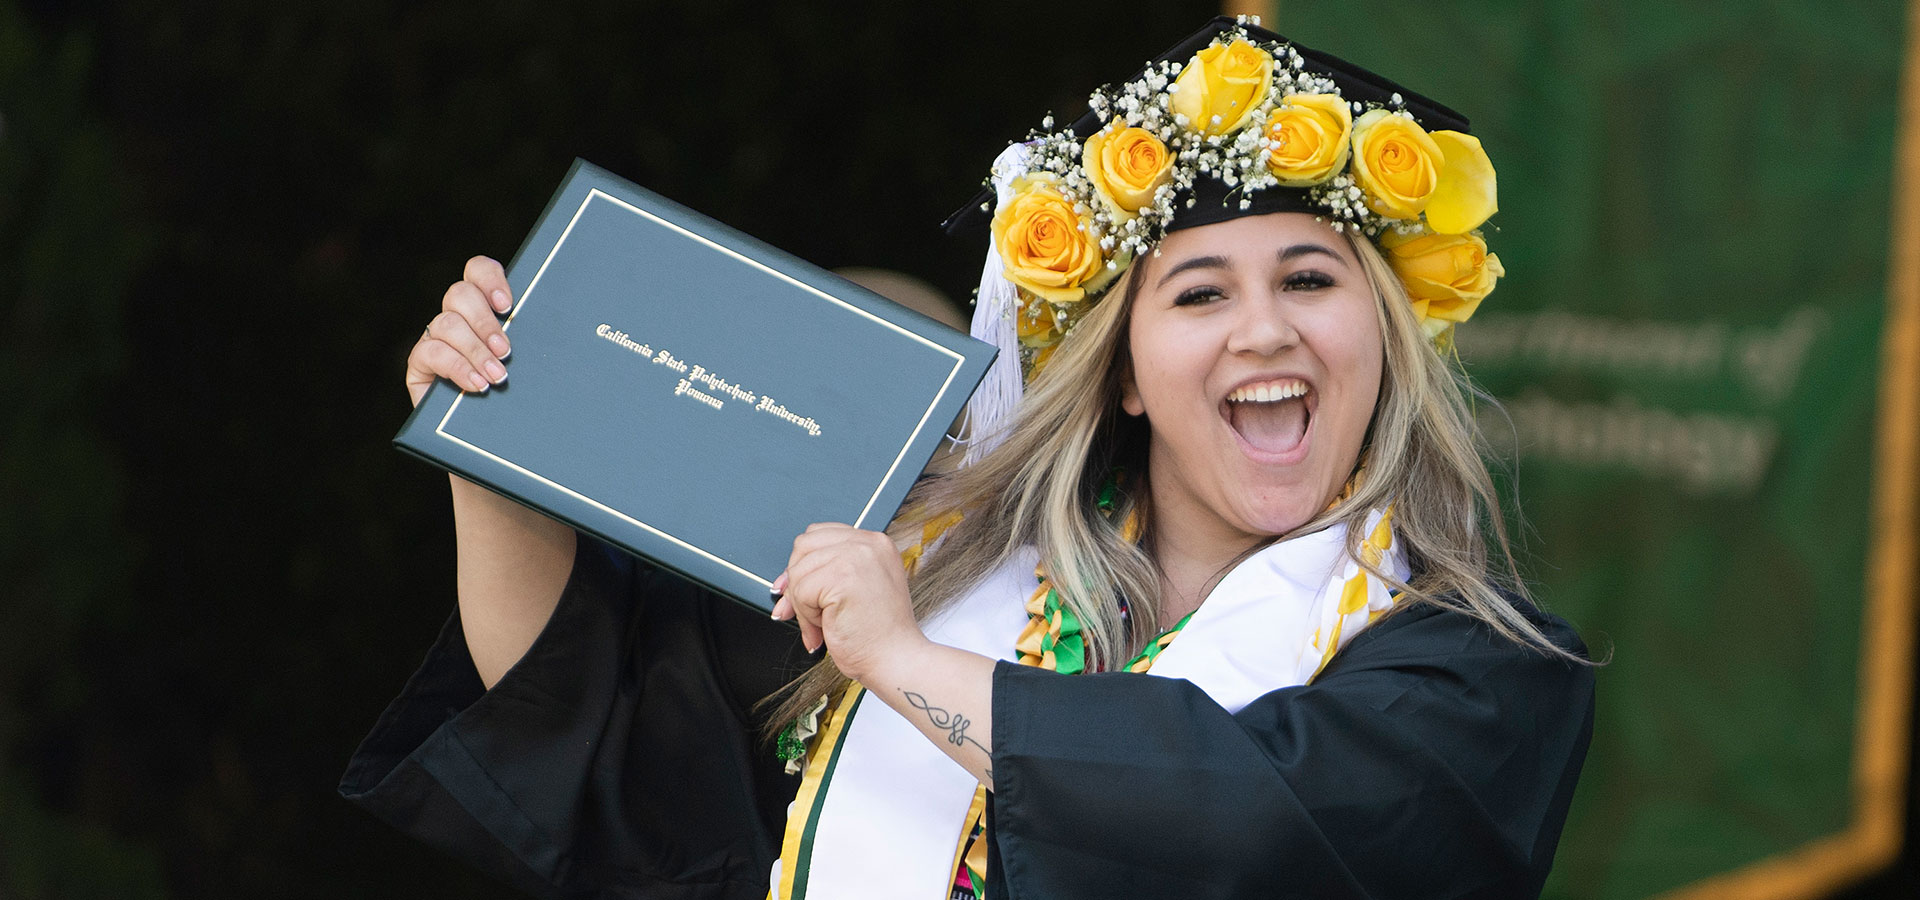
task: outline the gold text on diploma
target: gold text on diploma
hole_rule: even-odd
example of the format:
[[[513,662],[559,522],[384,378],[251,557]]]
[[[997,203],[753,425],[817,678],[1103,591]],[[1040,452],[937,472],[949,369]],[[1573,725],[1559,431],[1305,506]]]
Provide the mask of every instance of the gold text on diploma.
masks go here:
[[[786,407],[735,382],[728,381],[712,370],[676,357],[666,349],[654,349],[649,342],[636,341],[629,333],[602,322],[594,330],[596,336],[682,375],[675,385],[674,396],[683,396],[716,410],[724,409],[726,399],[741,401],[753,411],[768,414],[794,425],[816,437],[821,434],[821,427],[815,419],[795,413]]]
[[[652,358],[653,350],[646,344],[635,342],[626,332],[614,329],[609,324],[601,323],[595,330],[596,335],[625,348],[645,358]]]

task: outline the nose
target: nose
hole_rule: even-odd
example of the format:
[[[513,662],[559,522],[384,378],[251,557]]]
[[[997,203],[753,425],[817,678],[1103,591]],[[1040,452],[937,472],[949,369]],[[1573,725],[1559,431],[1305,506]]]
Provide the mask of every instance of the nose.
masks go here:
[[[1292,311],[1289,305],[1277,299],[1269,298],[1262,301],[1240,304],[1240,318],[1229,336],[1228,348],[1231,352],[1265,356],[1277,355],[1297,345],[1300,340],[1300,335],[1291,319]]]

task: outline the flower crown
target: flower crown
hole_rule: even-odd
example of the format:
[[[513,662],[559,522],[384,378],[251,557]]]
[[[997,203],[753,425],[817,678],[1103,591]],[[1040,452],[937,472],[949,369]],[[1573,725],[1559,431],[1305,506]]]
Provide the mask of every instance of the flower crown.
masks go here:
[[[992,242],[977,301],[973,334],[1002,347],[1002,357],[975,398],[975,429],[1008,418],[1026,382],[1044,365],[1062,338],[1127,268],[1171,230],[1264,212],[1311,211],[1340,231],[1355,229],[1373,239],[1404,284],[1423,331],[1439,346],[1449,345],[1454,326],[1467,320],[1505,271],[1478,230],[1497,209],[1495,172],[1479,141],[1463,129],[1426,130],[1399,91],[1363,70],[1301,48],[1243,18],[1218,20],[1195,38],[1212,40],[1182,63],[1178,48],[1117,87],[1104,87],[1090,96],[1090,112],[1076,124],[1057,129],[1052,116],[997,158],[989,180]],[[1419,107],[1443,122],[1458,117],[1422,98]]]

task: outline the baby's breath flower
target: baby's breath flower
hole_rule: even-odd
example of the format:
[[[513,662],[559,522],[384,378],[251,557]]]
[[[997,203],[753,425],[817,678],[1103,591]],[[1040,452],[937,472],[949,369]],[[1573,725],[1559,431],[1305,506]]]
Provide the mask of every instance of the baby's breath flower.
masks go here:
[[[1331,76],[1311,69],[1299,49],[1289,44],[1256,40],[1243,27],[1258,20],[1243,16],[1216,39],[1224,44],[1243,39],[1265,51],[1273,62],[1266,92],[1250,99],[1253,108],[1238,131],[1218,135],[1224,116],[1208,115],[1205,128],[1172,107],[1185,61],[1164,60],[1148,64],[1134,79],[1095,90],[1088,95],[1088,109],[1109,129],[1139,128],[1159,142],[1171,168],[1146,201],[1130,211],[1118,208],[1088,174],[1084,139],[1071,128],[1058,129],[1051,113],[1028,136],[1027,172],[1045,173],[1070,206],[1080,230],[1094,240],[1105,272],[1118,273],[1147,252],[1159,253],[1159,242],[1179,208],[1195,208],[1194,185],[1204,177],[1227,187],[1227,200],[1241,210],[1252,210],[1260,191],[1279,189],[1281,180],[1268,166],[1285,144],[1265,123],[1290,95],[1342,94]],[[1399,234],[1420,234],[1425,227],[1419,216],[1392,220],[1375,212],[1349,169],[1304,189],[1309,204],[1322,212],[1317,218],[1342,235],[1356,231],[1376,238],[1389,230]],[[1079,320],[1091,303],[1084,301],[1054,304],[1051,317],[1062,335]],[[1404,111],[1407,98],[1395,91],[1384,104],[1347,101],[1356,117],[1373,107]],[[1019,355],[1029,362],[1042,348],[1023,345]],[[1089,288],[1089,300],[1104,288]]]

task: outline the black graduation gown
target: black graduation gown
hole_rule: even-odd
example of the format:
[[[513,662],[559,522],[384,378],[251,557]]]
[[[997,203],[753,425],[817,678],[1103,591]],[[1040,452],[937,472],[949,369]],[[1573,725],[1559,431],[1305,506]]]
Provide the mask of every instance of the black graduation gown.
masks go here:
[[[989,804],[990,897],[1014,900],[1084,898],[1509,898],[1536,896],[1548,871],[1591,732],[1593,672],[1505,641],[1465,614],[1422,606],[1397,612],[1355,637],[1312,685],[1272,692],[1231,716],[1187,681],[1124,673],[1064,676],[1002,662],[994,672],[993,761],[998,791]],[[761,900],[798,778],[785,775],[758,735],[752,704],[806,662],[791,628],[586,539],[553,619],[524,658],[490,691],[481,690],[456,616],[351,761],[340,792],[387,822],[540,896]],[[1584,649],[1565,622],[1525,607],[1547,634],[1567,648]]]

